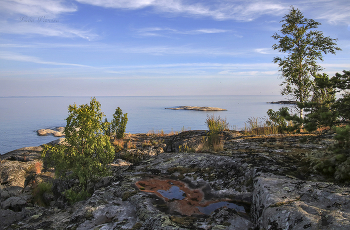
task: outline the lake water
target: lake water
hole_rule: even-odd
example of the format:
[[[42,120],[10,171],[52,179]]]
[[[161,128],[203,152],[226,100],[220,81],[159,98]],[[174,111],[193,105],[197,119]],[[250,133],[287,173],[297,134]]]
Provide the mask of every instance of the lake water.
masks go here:
[[[283,105],[273,104],[269,104],[266,102],[285,100],[282,96],[276,96],[201,96],[137,97],[125,96],[127,97],[95,97],[101,104],[101,109],[110,121],[116,108],[120,107],[124,113],[128,113],[128,121],[126,129],[126,133],[146,133],[153,130],[155,132],[163,130],[166,134],[172,131],[191,130],[207,130],[205,122],[207,116],[212,114],[225,118],[230,125],[230,128],[240,129],[244,127],[246,121],[251,117],[266,117],[266,113],[269,108],[277,110]],[[47,143],[58,138],[51,136],[38,136],[36,130],[44,128],[52,128],[66,125],[65,120],[68,114],[68,106],[75,103],[78,105],[89,103],[92,97],[4,97],[0,99],[0,155],[22,147],[36,146]],[[218,107],[227,109],[227,111],[208,112],[202,111],[176,110],[167,110],[166,108],[186,105],[191,106],[201,106]]]

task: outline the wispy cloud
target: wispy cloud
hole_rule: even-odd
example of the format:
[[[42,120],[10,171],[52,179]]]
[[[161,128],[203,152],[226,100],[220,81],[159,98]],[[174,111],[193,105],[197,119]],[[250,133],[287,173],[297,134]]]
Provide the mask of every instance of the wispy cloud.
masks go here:
[[[264,14],[279,15],[290,6],[283,5],[279,3],[252,0],[248,1],[242,1],[234,2],[226,0],[227,1],[222,1],[218,4],[206,4],[201,1],[189,3],[179,0],[136,0],[132,1],[126,0],[119,1],[103,0],[75,0],[79,2],[107,8],[116,8],[133,10],[147,7],[151,7],[156,11],[162,13],[167,13],[188,15],[195,16],[211,17],[217,20],[235,19],[241,21],[250,21]]]
[[[89,40],[97,39],[97,35],[88,30],[82,30],[68,26],[60,22],[60,16],[63,14],[76,12],[78,10],[76,6],[63,0],[1,0],[0,17],[0,33],[13,34],[46,36],[63,37],[78,37]]]
[[[1,52],[0,55],[0,59],[15,61],[28,62],[40,64],[52,65],[65,66],[87,67],[91,67],[90,66],[78,64],[71,63],[67,63],[55,62],[40,60],[42,59],[32,56],[24,55],[12,52]]]
[[[198,55],[221,56],[232,56],[245,55],[250,52],[249,51],[243,50],[231,50],[225,49],[221,47],[215,48],[200,48],[192,47],[188,45],[183,45],[185,46],[152,46],[144,47],[146,46],[130,47],[120,47],[119,50],[125,53],[130,53],[128,54],[135,53],[141,54],[160,55]]]
[[[98,35],[93,33],[90,31],[76,29],[72,28],[60,23],[50,23],[52,24],[44,23],[26,23],[18,22],[10,23],[6,21],[0,21],[0,33],[15,34],[28,35],[32,34],[33,35],[37,35],[55,37],[79,37],[88,40],[92,40],[97,39]]]
[[[77,7],[71,4],[67,4],[65,1],[59,0],[5,0],[1,0],[1,6],[0,11],[4,14],[11,14],[9,15],[17,14],[24,15],[30,17],[37,17],[45,15],[49,15],[52,19],[63,13],[68,13],[77,11]]]
[[[164,36],[170,34],[176,34],[193,35],[212,34],[224,33],[233,32],[230,30],[219,29],[213,28],[207,28],[192,30],[180,30],[171,28],[151,27],[147,27],[149,28],[145,28],[139,29],[137,30],[138,34],[142,36]]]

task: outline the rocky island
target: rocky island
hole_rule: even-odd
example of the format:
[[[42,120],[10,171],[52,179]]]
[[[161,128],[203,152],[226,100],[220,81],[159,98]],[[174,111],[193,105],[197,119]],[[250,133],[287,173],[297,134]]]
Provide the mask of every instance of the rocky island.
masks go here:
[[[166,108],[164,109],[179,110],[187,110],[204,111],[228,111],[225,109],[223,109],[215,107],[207,107],[191,106],[180,106],[178,107],[170,108]]]
[[[90,186],[94,188],[92,196],[86,200],[70,205],[61,193],[73,182],[63,182],[54,178],[54,169],[45,169],[40,158],[41,147],[31,147],[19,149],[0,156],[0,184],[1,203],[0,216],[1,222],[0,229],[165,229],[233,229],[237,230],[258,229],[350,229],[350,187],[344,184],[338,185],[326,177],[313,171],[307,156],[316,152],[322,152],[333,142],[332,134],[315,135],[311,134],[248,136],[236,131],[225,131],[221,133],[224,146],[223,150],[218,152],[208,151],[202,152],[199,147],[208,131],[187,131],[168,135],[160,134],[126,134],[124,148],[117,153],[114,161],[110,166],[113,174]],[[40,182],[52,183],[52,189],[39,194],[36,189]]]

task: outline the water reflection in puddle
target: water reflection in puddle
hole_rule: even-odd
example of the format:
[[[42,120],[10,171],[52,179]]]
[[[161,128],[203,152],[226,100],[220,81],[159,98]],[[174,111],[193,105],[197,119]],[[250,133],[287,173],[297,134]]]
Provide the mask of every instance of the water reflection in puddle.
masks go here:
[[[222,202],[213,203],[208,205],[204,207],[200,207],[200,206],[197,207],[201,213],[203,213],[209,215],[215,210],[225,206],[228,208],[234,209],[238,212],[244,212],[245,214],[245,208],[243,206],[239,206],[239,205],[233,203],[227,202],[222,201]]]
[[[180,189],[178,186],[173,186],[168,190],[157,190],[162,196],[171,200],[172,199],[174,199],[181,200],[185,198],[185,192],[181,190]]]
[[[204,193],[202,189],[192,189],[188,187],[185,183],[180,181],[163,178],[149,178],[142,180],[138,181],[134,184],[143,192],[153,193],[164,200],[168,209],[169,213],[178,213],[189,216],[197,214],[201,214],[210,215],[214,211],[220,208],[225,207],[233,209],[241,213],[245,213],[249,212],[249,209],[245,210],[245,208],[234,203],[229,200],[225,199],[216,200],[204,200]]]

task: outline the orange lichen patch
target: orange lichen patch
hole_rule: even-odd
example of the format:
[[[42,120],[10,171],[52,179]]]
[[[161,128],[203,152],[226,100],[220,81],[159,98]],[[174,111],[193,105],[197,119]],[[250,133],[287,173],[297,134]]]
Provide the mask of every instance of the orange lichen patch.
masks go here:
[[[152,193],[165,200],[168,204],[170,211],[181,213],[182,215],[186,215],[190,216],[194,214],[204,214],[199,209],[199,207],[205,207],[219,201],[205,201],[203,191],[199,189],[191,189],[187,187],[185,183],[176,180],[166,179],[150,178],[150,179],[139,181],[134,184],[140,189],[140,191]],[[168,194],[167,192],[171,193],[172,191],[180,194],[174,194],[167,196]]]
[[[202,191],[197,189],[190,189],[182,182],[174,180],[167,179],[163,180],[159,179],[149,179],[147,180],[139,181],[135,183],[136,185],[141,191],[153,193],[162,198],[167,202],[169,202],[169,206],[172,211],[176,211],[184,215],[202,214],[197,207],[204,205],[200,203],[203,199],[204,195]],[[183,192],[183,198],[179,199],[173,198],[175,199],[170,199],[161,191],[169,191],[173,186],[177,186],[179,190]]]

